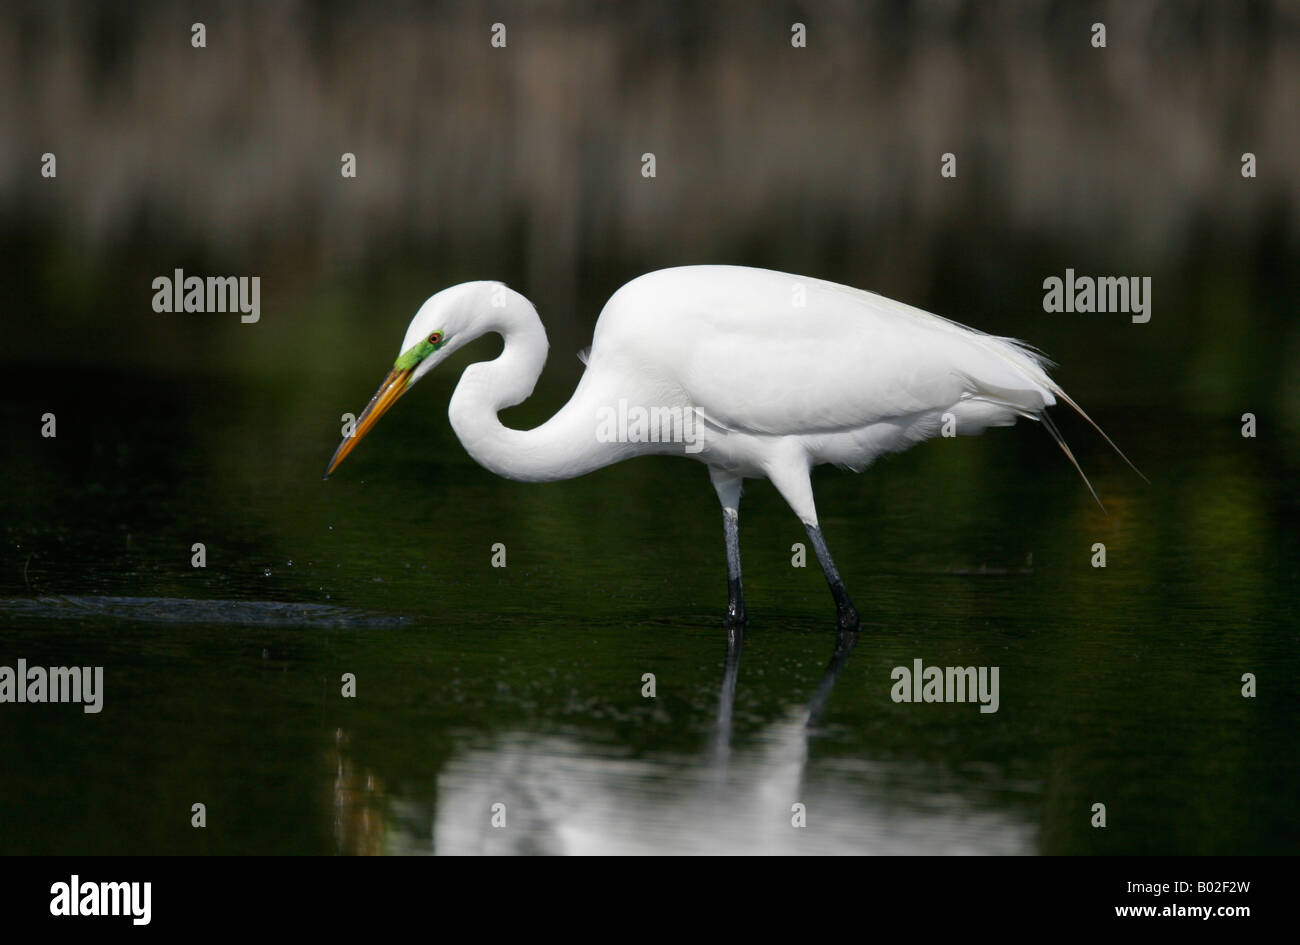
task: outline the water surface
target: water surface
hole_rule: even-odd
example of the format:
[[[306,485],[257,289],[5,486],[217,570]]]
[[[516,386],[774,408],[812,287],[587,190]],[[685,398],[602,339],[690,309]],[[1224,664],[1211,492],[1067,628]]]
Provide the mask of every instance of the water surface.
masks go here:
[[[1297,719],[1295,458],[1266,439],[1242,440],[1236,426],[1172,412],[1099,411],[1099,418],[1153,480],[1147,486],[1075,423],[1064,426],[1108,506],[1103,515],[1044,432],[1031,425],[922,446],[858,476],[824,469],[814,477],[825,531],[865,621],[855,648],[837,637],[821,573],[790,564],[803,530],[767,483],[752,484],[741,506],[751,625],[738,654],[719,623],[726,596],[720,515],[703,466],[674,457],[636,460],[572,482],[529,486],[497,480],[464,456],[444,418],[450,377],[414,391],[328,483],[319,479],[343,409],[359,407],[376,379],[365,373],[286,385],[245,378],[88,371],[78,388],[50,391],[20,369],[5,420],[15,428],[50,408],[59,414],[58,438],[11,437],[3,464],[4,555],[0,578],[0,664],[105,666],[104,711],[92,716],[71,705],[0,706],[0,850],[7,853],[656,853],[663,852],[1294,853]],[[890,670],[920,657],[928,665],[999,666],[1000,710],[982,715],[976,705],[894,703]],[[532,424],[566,397],[558,383],[510,418]],[[1259,698],[1242,698],[1242,673],[1258,675]],[[193,803],[207,805],[207,829],[189,826]],[[1093,804],[1106,804],[1108,827],[1090,827]],[[193,542],[206,544],[207,568],[191,567]],[[1094,543],[1106,544],[1107,568],[1091,566]],[[507,567],[490,566],[495,542],[506,545]],[[356,676],[356,698],[340,695],[345,673]],[[655,674],[656,698],[641,695],[645,673]],[[795,804],[804,805],[806,828],[791,826]],[[505,804],[506,827],[491,825],[496,804]]]

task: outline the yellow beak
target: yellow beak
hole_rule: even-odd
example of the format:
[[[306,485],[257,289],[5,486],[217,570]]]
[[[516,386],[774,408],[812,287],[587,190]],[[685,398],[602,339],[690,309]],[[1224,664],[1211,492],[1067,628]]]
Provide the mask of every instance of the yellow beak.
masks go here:
[[[394,368],[385,379],[371,399],[357,420],[353,435],[344,438],[333,455],[323,478],[328,478],[339,465],[386,412],[405,393],[412,368],[400,369]]]

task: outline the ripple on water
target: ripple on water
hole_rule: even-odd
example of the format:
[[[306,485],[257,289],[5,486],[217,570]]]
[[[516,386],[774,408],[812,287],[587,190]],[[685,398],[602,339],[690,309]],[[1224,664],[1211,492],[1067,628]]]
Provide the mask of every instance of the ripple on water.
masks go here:
[[[56,619],[84,617],[119,619],[141,622],[190,624],[227,624],[251,626],[346,629],[351,628],[389,628],[404,626],[410,619],[399,615],[369,613],[335,606],[308,603],[147,597],[62,595],[25,598],[0,598],[0,615]]]

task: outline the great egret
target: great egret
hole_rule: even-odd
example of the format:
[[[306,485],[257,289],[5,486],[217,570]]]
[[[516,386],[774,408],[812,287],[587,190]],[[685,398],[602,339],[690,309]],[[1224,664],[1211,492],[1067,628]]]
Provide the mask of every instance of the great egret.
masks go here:
[[[469,282],[451,287],[429,297],[409,324],[396,363],[334,454],[325,473],[327,478],[402,395],[459,348],[492,331],[504,337],[500,357],[467,366],[449,402],[449,421],[465,449],[480,464],[503,478],[532,482],[568,479],[640,454],[683,454],[705,463],[722,507],[730,595],[725,621],[732,628],[746,623],[738,529],[738,508],[744,478],[768,478],[803,523],[832,593],[840,629],[857,629],[860,621],[820,530],[810,480],[810,467],[828,462],[860,472],[882,453],[901,450],[941,432],[973,434],[1023,418],[1042,419],[1077,469],[1078,465],[1044,411],[1060,398],[1088,419],[1045,372],[1048,360],[1021,342],[984,333],[878,295],[826,281],[755,268],[709,265],[652,271],[625,284],[608,300],[597,322],[585,372],[569,402],[544,424],[530,431],[506,428],[497,413],[529,397],[546,361],[548,341],[537,311],[524,296],[496,281]]]

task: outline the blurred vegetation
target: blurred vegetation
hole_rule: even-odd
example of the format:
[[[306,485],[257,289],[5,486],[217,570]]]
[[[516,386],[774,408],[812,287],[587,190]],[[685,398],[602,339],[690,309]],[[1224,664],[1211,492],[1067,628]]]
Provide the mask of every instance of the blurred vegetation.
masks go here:
[[[504,278],[538,303],[558,350],[584,346],[602,301],[628,277],[659,267],[694,262],[739,262],[816,275],[874,289],[992,331],[1026,336],[1063,362],[1066,386],[1091,402],[1176,403],[1219,415],[1279,411],[1292,429],[1300,423],[1295,265],[1300,197],[1300,4],[1293,2],[932,3],[610,4],[573,0],[507,4],[323,3],[105,4],[42,1],[9,3],[0,37],[0,245],[9,297],[5,359],[210,365],[219,372],[304,367],[331,373],[345,358],[384,362],[421,299],[465,278]],[[191,273],[252,273],[263,278],[263,323],[251,329],[209,318],[153,315],[149,280],[181,266]],[[1044,315],[1041,280],[1065,270],[1154,277],[1153,323],[1134,327],[1118,316]],[[941,153],[957,154],[958,178],[939,177]],[[58,155],[58,179],[38,176],[45,151]],[[790,23],[807,24],[808,48],[791,48]],[[340,177],[341,153],[357,154],[358,178]],[[1244,151],[1258,155],[1258,179],[1240,177]],[[1107,49],[1090,46],[1092,22],[1107,23]],[[191,22],[206,23],[207,48],[190,47]],[[491,23],[506,23],[507,48],[489,45]],[[657,155],[657,178],[641,177],[642,153]]]

